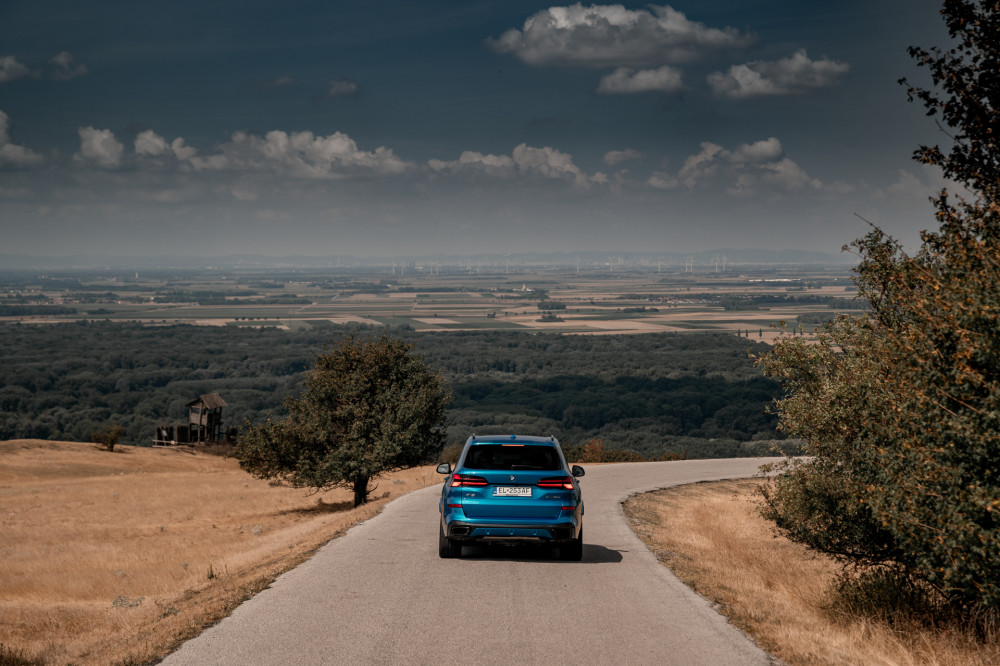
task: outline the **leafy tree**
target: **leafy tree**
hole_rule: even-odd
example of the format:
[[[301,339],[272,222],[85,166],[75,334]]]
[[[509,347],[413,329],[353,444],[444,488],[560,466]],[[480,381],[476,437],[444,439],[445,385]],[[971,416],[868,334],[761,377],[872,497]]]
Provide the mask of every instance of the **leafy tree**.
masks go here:
[[[274,484],[323,490],[340,486],[353,489],[355,507],[367,501],[371,482],[384,473],[432,461],[443,448],[445,408],[451,397],[443,379],[427,367],[422,358],[411,354],[412,346],[384,335],[375,341],[366,341],[350,336],[317,358],[315,367],[307,373],[302,396],[286,400],[287,418],[249,427],[237,442],[234,454],[243,469],[258,478],[269,479]]]
[[[766,514],[790,537],[855,565],[887,565],[938,590],[945,598],[964,606],[1000,607],[1000,363],[1000,184],[995,135],[1000,126],[1000,3],[946,0],[942,13],[958,45],[950,51],[911,49],[946,95],[910,88],[910,92],[955,130],[955,145],[947,156],[938,147],[918,149],[916,159],[941,166],[946,175],[974,190],[976,201],[952,203],[945,191],[935,200],[938,231],[923,233],[921,248],[913,257],[878,229],[852,244],[861,257],[855,281],[871,311],[857,317],[842,317],[823,327],[815,347],[791,338],[756,360],[766,373],[783,379],[786,395],[778,404],[782,429],[805,438],[812,461],[785,464],[785,474],[763,488]]]
[[[938,116],[952,132],[953,147],[947,154],[937,146],[919,146],[913,157],[920,162],[940,166],[946,176],[990,198],[995,198],[1000,190],[1000,154],[997,143],[1000,133],[1000,40],[1000,4],[995,0],[945,0],[941,12],[950,34],[958,43],[951,49],[910,47],[909,54],[917,60],[918,65],[929,69],[933,83],[941,91],[918,88],[904,78],[899,81],[906,86],[911,101],[916,98],[922,102],[929,116]]]
[[[122,426],[118,424],[114,424],[106,427],[100,430],[93,431],[91,435],[91,440],[95,443],[109,451],[113,452],[119,441],[122,431]]]

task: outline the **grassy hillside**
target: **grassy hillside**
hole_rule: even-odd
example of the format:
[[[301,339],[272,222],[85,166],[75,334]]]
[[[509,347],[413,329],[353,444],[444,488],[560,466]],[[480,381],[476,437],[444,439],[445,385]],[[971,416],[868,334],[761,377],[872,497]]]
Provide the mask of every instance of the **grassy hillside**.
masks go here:
[[[389,499],[441,480],[430,467],[401,472],[380,483],[374,502],[354,510],[351,492],[338,490],[310,496],[303,490],[275,488],[242,472],[235,461],[188,450],[121,447],[112,453],[90,444],[23,440],[0,443],[0,530],[0,663],[5,652],[41,662],[85,664],[142,663],[163,655],[178,642],[197,633],[352,524],[375,515]]]
[[[952,620],[948,613],[921,608],[906,610],[904,600],[896,599],[897,607],[879,606],[868,599],[837,595],[838,568],[833,561],[773,533],[773,524],[760,517],[754,488],[760,481],[744,480],[688,485],[636,496],[627,501],[625,509],[634,529],[652,551],[688,585],[715,603],[722,613],[757,640],[770,654],[793,666],[867,666],[878,663],[887,666],[984,666],[1000,663],[1000,644],[996,627],[986,637]]]

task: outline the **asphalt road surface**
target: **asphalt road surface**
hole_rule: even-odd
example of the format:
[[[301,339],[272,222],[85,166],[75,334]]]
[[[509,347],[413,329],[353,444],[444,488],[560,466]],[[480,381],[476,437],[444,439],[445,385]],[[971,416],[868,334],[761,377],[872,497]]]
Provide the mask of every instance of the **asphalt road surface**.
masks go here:
[[[560,562],[551,548],[467,547],[461,559],[439,559],[437,552],[437,503],[441,486],[425,488],[391,502],[381,514],[321,548],[311,560],[278,578],[273,585],[236,609],[232,615],[185,644],[162,663],[169,665],[395,664],[464,663],[518,665],[551,663],[721,665],[777,663],[670,573],[630,530],[620,504],[633,493],[681,484],[754,475],[764,459],[729,459],[590,466],[581,481],[585,502],[583,562]]]

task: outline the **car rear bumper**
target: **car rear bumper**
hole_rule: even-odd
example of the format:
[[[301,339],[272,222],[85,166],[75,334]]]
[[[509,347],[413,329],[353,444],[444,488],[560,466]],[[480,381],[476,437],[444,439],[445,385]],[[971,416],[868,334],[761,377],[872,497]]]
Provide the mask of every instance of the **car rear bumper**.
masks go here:
[[[526,541],[558,543],[571,541],[577,538],[579,527],[577,522],[562,522],[551,524],[522,524],[469,522],[456,520],[447,525],[447,535],[449,539],[464,542],[522,542]]]

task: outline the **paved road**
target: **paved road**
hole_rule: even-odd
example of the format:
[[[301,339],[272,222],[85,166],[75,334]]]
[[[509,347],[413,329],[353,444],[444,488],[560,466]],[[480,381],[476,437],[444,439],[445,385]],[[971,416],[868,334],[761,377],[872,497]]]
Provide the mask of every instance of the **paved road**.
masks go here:
[[[763,461],[757,458],[591,466],[582,480],[586,508],[583,562],[557,561],[547,550],[466,548],[463,559],[442,560],[437,556],[437,486],[414,492],[387,505],[383,513],[324,546],[312,559],[277,579],[272,586],[238,608],[232,615],[187,643],[162,663],[169,665],[402,664],[454,663],[519,665],[556,663],[717,665],[772,664],[771,658],[663,567],[628,527],[620,503],[636,492],[699,481],[752,476]]]

